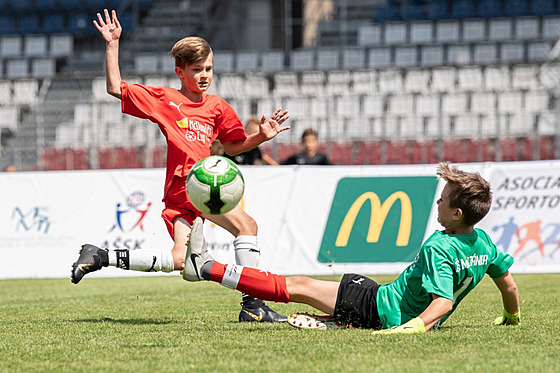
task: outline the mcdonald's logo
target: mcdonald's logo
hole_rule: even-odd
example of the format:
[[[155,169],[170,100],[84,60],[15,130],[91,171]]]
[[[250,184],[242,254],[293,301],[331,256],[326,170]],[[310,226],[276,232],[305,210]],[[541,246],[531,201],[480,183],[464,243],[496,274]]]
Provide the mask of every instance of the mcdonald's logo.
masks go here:
[[[350,234],[358,214],[365,202],[369,200],[371,207],[371,214],[369,227],[366,241],[370,243],[378,242],[381,232],[383,226],[389,211],[396,201],[400,199],[401,205],[401,214],[399,227],[396,242],[396,246],[407,246],[409,241],[412,223],[412,207],[410,199],[408,195],[401,191],[392,193],[382,204],[376,192],[366,192],[357,198],[348,211],[342,223],[336,239],[335,245],[338,247],[343,247],[347,246]]]
[[[413,260],[421,245],[431,209],[434,204],[434,198],[437,182],[436,177],[372,177],[368,178],[343,178],[339,182],[334,196],[318,256],[318,260],[325,263],[372,262],[408,262]]]

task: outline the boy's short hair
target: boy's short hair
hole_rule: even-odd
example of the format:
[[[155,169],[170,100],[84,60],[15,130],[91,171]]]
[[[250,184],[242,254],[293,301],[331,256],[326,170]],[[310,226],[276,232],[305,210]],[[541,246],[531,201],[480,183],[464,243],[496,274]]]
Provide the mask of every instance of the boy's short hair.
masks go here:
[[[180,40],[174,45],[169,54],[174,58],[176,67],[182,68],[186,65],[196,65],[205,61],[212,52],[211,48],[207,41],[199,37],[187,37]]]
[[[463,222],[465,226],[473,226],[485,217],[490,209],[492,201],[492,193],[490,189],[490,184],[478,173],[467,172],[459,170],[457,166],[450,166],[446,161],[439,164],[437,173],[439,177],[445,180],[453,187],[449,197],[450,208],[460,208],[463,213]]]
[[[301,137],[301,141],[303,142],[306,137],[311,135],[316,137],[317,139],[318,137],[318,133],[314,130],[312,128],[308,128],[304,130]]]

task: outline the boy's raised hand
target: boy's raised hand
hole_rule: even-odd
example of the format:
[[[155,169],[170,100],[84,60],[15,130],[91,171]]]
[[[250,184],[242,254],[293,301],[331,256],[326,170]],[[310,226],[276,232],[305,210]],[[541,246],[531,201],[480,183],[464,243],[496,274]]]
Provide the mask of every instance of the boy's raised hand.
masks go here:
[[[266,137],[267,141],[273,138],[279,133],[290,129],[290,126],[280,127],[284,122],[289,119],[288,111],[279,108],[267,119],[265,114],[261,118],[259,127],[259,132]]]
[[[97,12],[97,17],[99,21],[93,20],[95,26],[102,35],[104,39],[107,43],[117,40],[120,38],[122,32],[122,28],[117,18],[116,11],[112,9],[111,18],[107,9],[104,9],[105,21],[101,14]]]

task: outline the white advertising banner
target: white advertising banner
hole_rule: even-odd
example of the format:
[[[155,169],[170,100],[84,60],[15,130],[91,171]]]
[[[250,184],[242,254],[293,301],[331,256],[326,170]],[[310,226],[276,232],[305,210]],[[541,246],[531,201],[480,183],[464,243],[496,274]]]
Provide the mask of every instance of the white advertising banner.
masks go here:
[[[334,274],[357,272],[369,274],[398,272],[412,261],[422,242],[438,228],[435,205],[443,186],[435,177],[436,165],[409,166],[334,166],[330,167],[266,166],[241,167],[247,186],[242,206],[258,223],[262,268],[281,274]],[[173,244],[161,218],[164,169],[134,170],[0,173],[0,278],[56,278],[69,277],[71,265],[76,259],[80,245],[90,243],[111,249],[171,249]],[[543,162],[466,164],[462,168],[469,171],[478,171],[491,182],[494,194],[493,209],[479,225],[489,233],[498,247],[515,257],[514,272],[560,272],[560,161]],[[223,262],[234,262],[232,235],[208,221],[205,225],[205,234],[212,256]],[[143,273],[107,268],[87,276],[137,276]]]

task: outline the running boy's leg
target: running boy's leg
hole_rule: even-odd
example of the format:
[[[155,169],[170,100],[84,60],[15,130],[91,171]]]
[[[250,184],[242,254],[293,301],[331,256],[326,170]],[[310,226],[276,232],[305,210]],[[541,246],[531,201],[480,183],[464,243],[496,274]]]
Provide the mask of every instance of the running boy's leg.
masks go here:
[[[230,232],[235,238],[233,242],[234,246],[236,263],[239,265],[251,267],[255,268],[259,267],[260,255],[257,238],[258,226],[254,219],[249,216],[245,211],[237,205],[233,210],[221,215],[216,215],[202,214],[202,216],[220,226]],[[242,301],[242,308],[239,315],[239,321],[254,321],[285,322],[287,318],[270,309],[262,300],[243,294]]]

